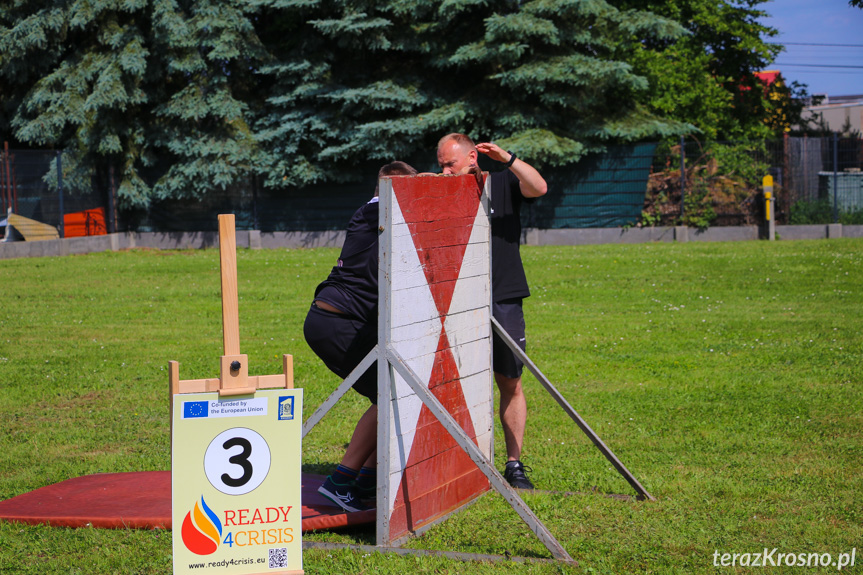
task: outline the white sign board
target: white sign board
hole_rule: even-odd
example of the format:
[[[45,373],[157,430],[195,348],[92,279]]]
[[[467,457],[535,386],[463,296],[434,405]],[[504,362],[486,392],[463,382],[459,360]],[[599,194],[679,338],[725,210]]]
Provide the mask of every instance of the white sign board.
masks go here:
[[[302,389],[261,389],[252,395],[220,399],[218,392],[179,394],[173,396],[172,517],[174,573],[269,574],[302,573],[301,441],[302,429]]]

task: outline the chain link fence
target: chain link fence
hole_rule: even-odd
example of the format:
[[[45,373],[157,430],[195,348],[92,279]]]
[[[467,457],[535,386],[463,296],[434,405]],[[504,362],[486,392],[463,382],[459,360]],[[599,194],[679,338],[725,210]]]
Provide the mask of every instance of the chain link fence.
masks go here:
[[[64,189],[62,176],[58,179],[57,175],[63,172],[63,154],[56,151],[28,150],[11,150],[5,145],[0,155],[0,204],[4,213],[0,219],[5,221],[5,215],[10,212],[57,228],[62,238],[69,234],[64,234],[64,224],[72,214],[83,214],[89,210],[100,210],[103,214],[111,210],[112,203],[106,194],[107,190],[93,182],[93,185],[74,190]],[[102,234],[113,229],[107,230],[102,227]]]
[[[766,174],[773,176],[777,223],[863,223],[863,139],[835,134],[824,137],[786,137],[780,140],[759,142],[700,142],[694,139],[611,146],[603,153],[589,155],[572,167],[542,170],[549,184],[549,195],[523,209],[523,225],[540,229],[686,225],[699,228],[760,224],[765,217],[761,182]],[[110,170],[84,185],[64,186],[64,155],[54,151],[4,150],[0,154],[0,202],[4,210],[57,227],[61,232],[70,215],[99,210],[106,220],[99,233],[115,231],[183,232],[216,230],[218,213],[235,213],[238,229],[256,229],[264,232],[342,230],[357,207],[370,199],[377,169],[370,165],[368,181],[277,190],[263,188],[252,176],[227,189],[216,188],[203,199],[156,200],[145,210],[116,208],[116,183]]]

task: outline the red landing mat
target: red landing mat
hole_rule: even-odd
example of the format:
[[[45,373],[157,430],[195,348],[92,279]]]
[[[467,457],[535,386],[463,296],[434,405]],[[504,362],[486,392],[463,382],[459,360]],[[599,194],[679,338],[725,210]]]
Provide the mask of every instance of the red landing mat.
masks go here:
[[[60,527],[134,528],[142,529],[171,528],[171,473],[167,471],[97,474],[75,478],[41,488],[0,502],[0,519],[30,524],[47,524]],[[316,492],[325,479],[325,476],[302,474],[302,531],[326,530],[376,522],[375,510],[347,513]]]

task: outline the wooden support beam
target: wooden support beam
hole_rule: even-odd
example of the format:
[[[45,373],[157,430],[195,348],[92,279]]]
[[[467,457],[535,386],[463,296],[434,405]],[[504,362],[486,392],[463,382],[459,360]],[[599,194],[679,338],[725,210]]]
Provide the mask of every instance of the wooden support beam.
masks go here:
[[[221,277],[223,333],[223,353],[227,356],[240,355],[237,271],[235,222],[235,216],[231,214],[222,214],[218,216],[219,226]]]
[[[556,388],[494,318],[491,318],[493,329],[524,364],[569,416],[588,437],[606,458],[637,492],[640,498],[655,501],[654,497],[647,491],[627,468],[605,444],[597,434],[568,402]]]

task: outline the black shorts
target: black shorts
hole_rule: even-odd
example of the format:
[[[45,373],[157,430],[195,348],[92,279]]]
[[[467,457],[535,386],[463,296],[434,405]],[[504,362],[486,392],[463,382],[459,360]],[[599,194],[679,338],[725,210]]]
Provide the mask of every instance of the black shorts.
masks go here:
[[[378,332],[376,324],[370,324],[349,316],[324,310],[312,304],[304,324],[304,336],[309,346],[331,371],[343,379],[347,378],[353,370],[377,344]],[[359,378],[353,385],[353,389],[370,400],[373,404],[377,404],[377,369],[375,361]]]
[[[492,303],[492,315],[522,350],[526,351],[525,323],[522,305],[522,298],[514,298]],[[498,335],[493,333],[493,371],[509,378],[520,378],[523,370],[523,364]]]

